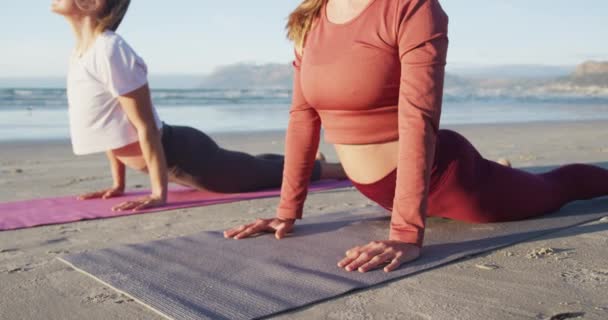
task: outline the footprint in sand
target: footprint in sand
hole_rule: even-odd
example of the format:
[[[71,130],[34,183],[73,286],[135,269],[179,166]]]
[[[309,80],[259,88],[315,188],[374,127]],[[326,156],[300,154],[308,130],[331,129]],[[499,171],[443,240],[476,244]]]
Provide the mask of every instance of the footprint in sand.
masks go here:
[[[20,267],[16,268],[14,268],[6,270],[5,273],[11,274],[18,273],[26,271],[24,268]]]
[[[556,250],[552,248],[539,248],[531,251],[526,255],[527,258],[532,259],[539,259],[544,258],[549,256],[553,256],[556,252]]]
[[[124,299],[119,299],[114,301],[114,303],[119,304],[121,304],[127,302],[132,302],[135,300],[130,298],[126,298]]]
[[[31,271],[31,270],[35,269],[35,267],[30,265],[25,265],[27,266],[16,267],[14,266],[0,272],[1,273],[13,274]]]
[[[526,257],[530,259],[540,259],[550,257],[554,257],[557,261],[570,258],[571,255],[575,253],[574,249],[564,249],[552,248],[548,247],[546,248],[538,248],[531,251],[526,254]]]
[[[56,244],[62,242],[69,241],[69,238],[65,237],[60,237],[62,238],[59,238],[48,240],[42,243],[44,245]]]
[[[90,176],[88,177],[74,178],[68,181],[67,183],[54,185],[53,187],[61,187],[59,188],[71,186],[76,184],[89,181],[93,181],[102,179],[104,177],[98,176]]]
[[[114,292],[103,292],[95,295],[91,295],[83,299],[83,303],[94,303],[98,304],[103,303],[110,301],[117,304],[121,304],[126,302],[130,302],[134,301],[134,300],[122,294]],[[104,291],[109,289],[103,288]]]
[[[486,270],[488,271],[495,270],[500,268],[501,267],[495,264],[476,264],[475,267],[482,270]]]
[[[58,249],[60,250],[51,250],[47,251],[47,254],[57,255],[68,254],[71,252],[68,250]]]
[[[555,315],[545,319],[549,320],[560,320],[575,319],[583,317],[586,314],[583,312],[568,312],[566,313],[560,313]]]
[[[63,235],[73,233],[78,233],[82,231],[79,229],[67,229],[62,231],[59,233]]]
[[[608,269],[598,270],[592,270],[584,268],[577,269],[568,271],[561,273],[561,278],[566,282],[570,284],[577,285],[603,285],[608,283]]]
[[[24,254],[23,253],[20,249],[16,248],[9,248],[5,249],[0,249],[0,257],[12,257],[10,258],[20,255]]]
[[[94,303],[98,304],[100,303],[104,303],[109,300],[115,300],[119,298],[119,294],[117,293],[100,293],[95,295],[89,296],[83,299],[83,302],[88,303]]]
[[[18,252],[21,250],[17,248],[10,248],[8,249],[0,249],[0,254],[5,253],[11,253]]]

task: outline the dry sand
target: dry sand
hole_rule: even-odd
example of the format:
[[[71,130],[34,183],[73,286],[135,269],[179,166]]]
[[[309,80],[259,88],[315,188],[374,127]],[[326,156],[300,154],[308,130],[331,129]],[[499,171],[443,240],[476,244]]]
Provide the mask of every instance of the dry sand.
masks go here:
[[[535,240],[460,261],[388,284],[352,294],[276,317],[280,319],[548,319],[560,313],[585,313],[580,319],[608,319],[608,221],[598,221],[585,226],[576,227]],[[158,319],[157,314],[76,271],[54,258],[64,254],[192,234],[204,230],[221,230],[250,220],[255,217],[272,215],[278,199],[264,199],[213,206],[4,232],[0,232],[0,319]],[[515,167],[533,167],[577,162],[598,163],[608,161],[608,122],[596,122],[475,125],[452,127],[469,138],[488,159],[509,158]],[[111,181],[104,156],[75,157],[66,141],[0,143],[0,201],[10,201],[42,197],[70,195],[108,186]],[[282,132],[216,135],[218,142],[225,147],[254,153],[281,152],[283,148]],[[369,205],[369,201],[353,190],[311,195],[306,206],[306,216],[325,214]],[[129,171],[127,184],[131,188],[147,186],[147,177]],[[336,158],[331,146],[323,145],[322,149],[331,160]]]

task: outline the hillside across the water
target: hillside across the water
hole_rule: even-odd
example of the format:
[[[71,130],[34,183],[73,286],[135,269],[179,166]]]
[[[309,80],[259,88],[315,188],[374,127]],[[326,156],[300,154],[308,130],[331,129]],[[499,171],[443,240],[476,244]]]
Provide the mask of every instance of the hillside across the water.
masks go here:
[[[512,97],[516,98],[527,97],[608,97],[608,62],[585,62],[576,67],[526,66],[479,67],[469,70],[457,69],[446,75],[445,94],[454,97],[479,97],[483,98],[502,97]],[[242,63],[220,67],[210,74],[201,78],[198,87],[202,88],[225,89],[259,88],[284,89],[291,89],[293,70],[291,64],[266,64],[262,65]]]
[[[608,87],[608,61],[603,62],[593,61],[588,61],[577,66],[576,71],[568,78],[572,82],[581,85],[592,85],[599,86]]]

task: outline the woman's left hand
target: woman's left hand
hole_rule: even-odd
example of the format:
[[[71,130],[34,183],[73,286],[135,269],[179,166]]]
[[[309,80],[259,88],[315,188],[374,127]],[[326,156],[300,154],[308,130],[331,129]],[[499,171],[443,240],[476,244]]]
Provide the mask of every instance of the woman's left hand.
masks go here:
[[[420,254],[420,248],[412,244],[398,241],[387,240],[385,241],[374,241],[364,246],[352,248],[346,252],[346,257],[338,263],[338,266],[350,272],[356,270],[360,272],[366,272],[377,268],[385,264],[384,271],[389,272],[395,270],[402,264],[417,259]]]
[[[153,195],[149,195],[149,196],[135,200],[122,203],[112,208],[113,211],[130,211],[128,210],[137,211],[159,207],[160,207],[166,204],[166,199],[163,197]]]

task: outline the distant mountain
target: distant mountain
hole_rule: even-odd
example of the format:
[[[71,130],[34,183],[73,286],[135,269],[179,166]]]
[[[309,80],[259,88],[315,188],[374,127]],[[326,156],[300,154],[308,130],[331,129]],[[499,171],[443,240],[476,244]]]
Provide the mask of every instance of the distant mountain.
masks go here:
[[[205,88],[224,89],[247,88],[265,88],[290,89],[293,75],[293,67],[289,64],[266,64],[262,65],[241,63],[232,65],[222,66],[209,75],[203,78],[199,83],[199,87]]]
[[[196,89],[202,78],[206,77],[201,74],[151,74],[149,77],[150,88],[155,89]]]
[[[608,61],[603,62],[595,61],[587,61],[577,66],[573,76],[577,77],[581,77],[599,75],[608,75]]]
[[[291,88],[293,69],[290,64],[263,64],[263,65],[240,63],[241,64],[228,65],[217,68],[213,73],[205,77],[199,82],[199,86],[205,88],[266,88],[270,87],[279,88]],[[516,65],[512,66],[478,67],[468,68],[461,67],[452,68],[446,76],[446,86],[467,86],[472,85],[476,82],[492,82],[496,81],[503,82],[526,79],[530,80],[553,79],[559,77],[565,77],[576,68],[567,66]]]
[[[578,85],[591,86],[601,86],[608,87],[608,61],[601,62],[595,61],[587,61],[577,66],[575,72],[568,78],[571,82]]]
[[[482,70],[465,70],[458,73],[459,81],[447,81],[450,77],[446,77],[445,93],[454,97],[475,97],[490,98],[495,97],[528,98],[575,97],[593,98],[597,97],[608,98],[608,62],[586,62],[574,67],[515,66],[501,67],[493,67]]]
[[[608,97],[608,63],[592,62],[587,62],[577,66],[557,66],[525,65],[465,68],[451,68],[445,79],[445,94],[456,97],[532,97],[595,96]],[[253,64],[241,63],[219,67],[210,74],[197,80],[197,87],[202,88],[225,89],[241,89],[245,88],[256,89],[291,89],[293,70],[291,64]]]
[[[573,73],[565,77],[561,77],[538,87],[540,91],[560,94],[573,94],[591,97],[608,97],[608,62],[587,61],[577,66]]]
[[[559,66],[537,65],[510,65],[488,66],[452,66],[448,64],[447,69],[449,73],[456,74],[462,77],[477,79],[550,79],[565,76],[573,72],[575,68],[572,66]]]

